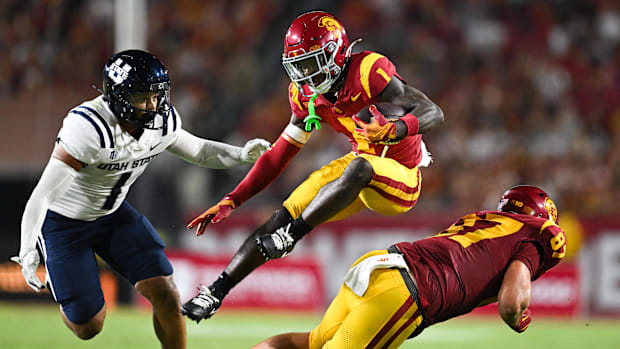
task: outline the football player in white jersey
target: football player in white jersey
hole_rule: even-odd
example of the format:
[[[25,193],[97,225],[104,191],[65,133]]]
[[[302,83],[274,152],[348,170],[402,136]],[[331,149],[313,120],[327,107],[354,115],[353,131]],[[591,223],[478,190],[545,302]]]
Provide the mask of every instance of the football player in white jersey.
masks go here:
[[[21,265],[24,278],[36,292],[45,287],[35,274],[40,261],[37,244],[43,256],[46,268],[46,283],[55,299],[60,305],[60,313],[66,325],[81,339],[92,338],[101,331],[106,311],[103,295],[99,281],[95,253],[132,283],[141,294],[152,303],[155,332],[163,348],[185,348],[185,322],[181,315],[179,294],[172,278],[172,267],[164,253],[164,244],[148,220],[125,200],[129,188],[157,155],[166,150],[187,161],[209,168],[226,168],[254,162],[271,144],[259,138],[248,141],[243,148],[196,137],[181,128],[181,118],[170,102],[170,80],[164,64],[150,53],[139,50],[127,50],[115,54],[104,67],[103,94],[72,109],[65,118],[52,155],[26,205],[21,224],[21,244],[18,256],[11,259]]]

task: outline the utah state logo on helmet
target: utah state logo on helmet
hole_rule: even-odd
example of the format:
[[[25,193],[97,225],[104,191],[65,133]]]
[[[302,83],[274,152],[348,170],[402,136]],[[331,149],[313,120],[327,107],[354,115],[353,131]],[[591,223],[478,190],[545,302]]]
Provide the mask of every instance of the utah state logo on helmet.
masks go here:
[[[125,50],[117,53],[111,57],[104,67],[103,76],[103,94],[112,111],[117,117],[141,128],[156,129],[164,128],[170,109],[170,81],[167,69],[161,61],[150,53],[140,50]],[[140,109],[132,103],[132,95],[144,93],[157,93],[157,105],[155,110]],[[155,122],[158,116],[162,119],[160,123]]]

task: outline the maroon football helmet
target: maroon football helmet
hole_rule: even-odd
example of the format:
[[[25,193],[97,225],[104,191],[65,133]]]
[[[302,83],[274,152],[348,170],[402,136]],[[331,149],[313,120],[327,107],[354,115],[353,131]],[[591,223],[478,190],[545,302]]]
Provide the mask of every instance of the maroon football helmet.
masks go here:
[[[339,20],[329,13],[321,11],[311,11],[301,15],[292,22],[285,36],[282,62],[288,75],[303,94],[302,84],[307,84],[312,92],[321,94],[329,91],[344,69],[347,58],[351,55],[348,38],[345,29]]]
[[[555,204],[548,195],[548,194],[539,188],[534,186],[524,185],[520,185],[507,190],[503,195],[498,206],[498,211],[519,213],[548,219],[557,224],[558,222],[558,212]]]

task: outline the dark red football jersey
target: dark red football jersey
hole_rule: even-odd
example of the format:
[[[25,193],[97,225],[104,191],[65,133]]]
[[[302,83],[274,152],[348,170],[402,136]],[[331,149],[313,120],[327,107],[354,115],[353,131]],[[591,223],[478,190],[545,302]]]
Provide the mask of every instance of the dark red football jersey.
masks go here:
[[[421,305],[428,325],[470,312],[476,307],[496,300],[506,269],[513,260],[522,261],[530,270],[533,281],[559,262],[564,257],[566,249],[566,239],[563,230],[550,220],[526,215],[492,211],[475,213],[462,217],[447,229],[437,235],[411,243],[404,242],[397,245],[405,257],[417,282]]]
[[[315,100],[315,113],[322,118],[321,124],[327,123],[337,132],[346,135],[352,145],[353,151],[381,156],[385,145],[369,143],[353,131],[356,127],[351,117],[367,105],[379,102],[377,97],[384,89],[394,75],[402,80],[391,61],[384,56],[374,52],[364,51],[352,55],[346,68],[344,81],[335,103],[331,103],[320,94]],[[407,136],[397,144],[389,146],[385,156],[394,159],[408,168],[412,168],[418,165],[422,158],[421,145],[421,135]],[[303,119],[308,115],[308,103],[310,98],[303,95],[292,82],[289,86],[289,101],[292,113],[298,118]],[[304,85],[304,93],[309,96],[313,93]]]

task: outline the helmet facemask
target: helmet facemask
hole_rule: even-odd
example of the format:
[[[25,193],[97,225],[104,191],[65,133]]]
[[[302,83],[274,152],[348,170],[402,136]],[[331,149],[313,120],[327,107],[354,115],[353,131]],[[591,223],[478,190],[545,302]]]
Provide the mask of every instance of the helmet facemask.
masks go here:
[[[120,118],[136,126],[147,129],[161,129],[164,125],[170,111],[170,86],[168,82],[152,84],[157,86],[151,86],[152,91],[144,92],[131,92],[122,90],[116,95],[117,101],[121,103],[124,107],[124,111],[119,114]]]
[[[290,57],[283,56],[282,63],[290,79],[294,83],[304,96],[309,97],[310,95],[305,94],[302,87],[305,83],[313,93],[322,94],[328,92],[341,74],[342,70],[335,62],[338,49],[342,44],[342,39],[339,37],[338,42],[330,41],[318,49]]]

